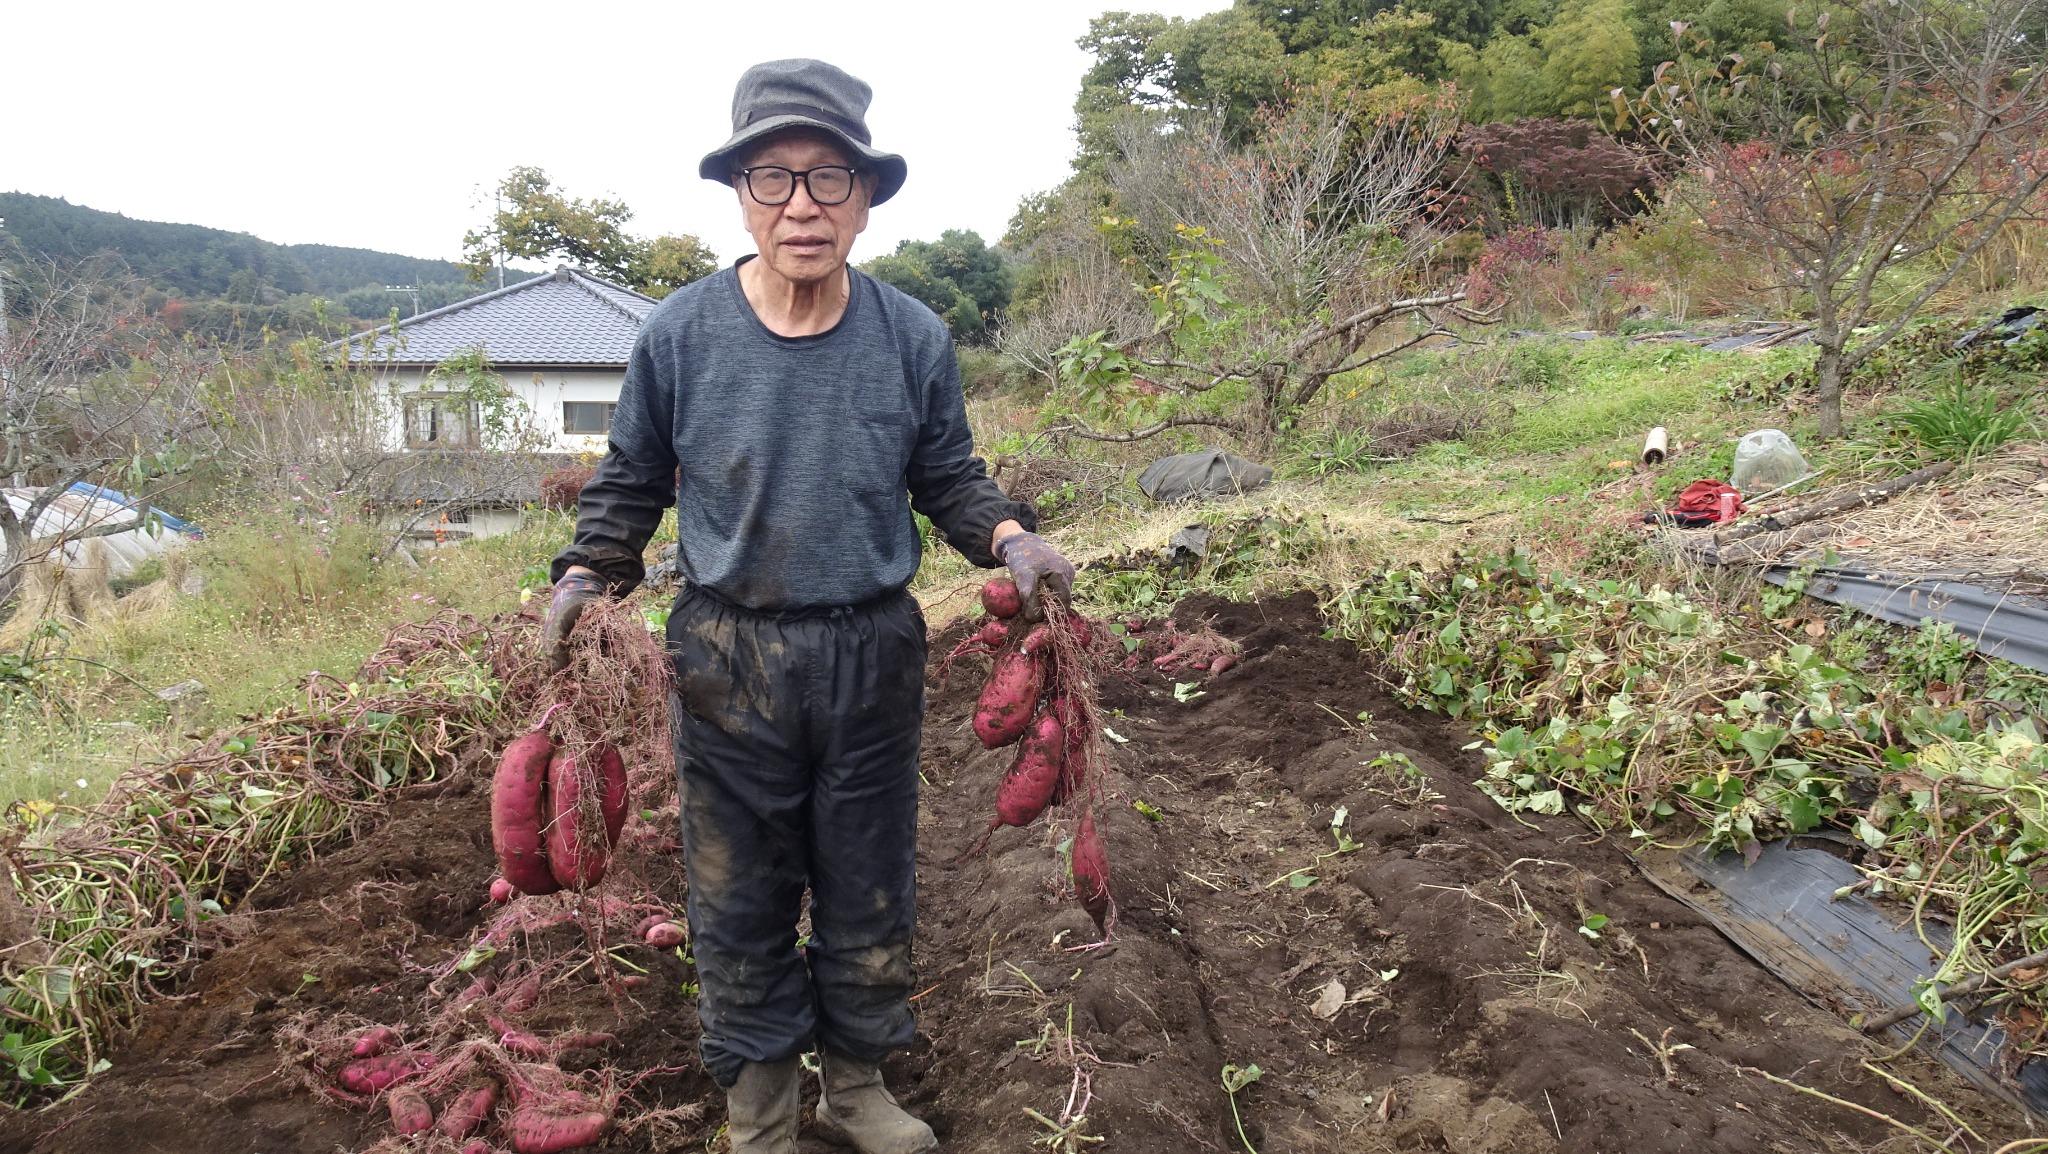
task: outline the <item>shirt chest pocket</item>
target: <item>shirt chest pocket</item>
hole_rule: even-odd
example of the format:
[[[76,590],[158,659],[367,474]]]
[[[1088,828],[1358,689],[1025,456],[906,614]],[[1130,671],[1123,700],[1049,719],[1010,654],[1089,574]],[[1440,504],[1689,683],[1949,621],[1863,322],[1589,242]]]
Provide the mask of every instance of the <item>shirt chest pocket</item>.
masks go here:
[[[905,492],[905,476],[918,431],[918,417],[906,408],[879,409],[860,407],[851,413],[844,432],[846,441],[844,462],[849,485],[869,495],[899,496]]]

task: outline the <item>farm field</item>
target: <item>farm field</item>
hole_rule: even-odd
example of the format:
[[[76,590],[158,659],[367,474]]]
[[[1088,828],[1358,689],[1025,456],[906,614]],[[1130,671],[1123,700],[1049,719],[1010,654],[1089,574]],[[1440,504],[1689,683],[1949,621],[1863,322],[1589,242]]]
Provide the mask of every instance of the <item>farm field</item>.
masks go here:
[[[1103,1138],[1123,1150],[1402,1151],[1812,1151],[1879,1148],[1898,1131],[1760,1076],[1762,1070],[1923,1128],[1950,1124],[1860,1069],[1862,1040],[1834,1014],[1806,1002],[1641,878],[1622,852],[1569,817],[1516,820],[1471,786],[1481,767],[1464,727],[1395,704],[1356,645],[1328,638],[1312,597],[1234,603],[1194,596],[1175,610],[1183,628],[1206,624],[1243,645],[1243,662],[1188,694],[1151,668],[1103,684],[1112,729],[1105,827],[1120,915],[1109,944],[1088,950],[1095,928],[1064,890],[1059,824],[1001,830],[982,855],[953,863],[980,835],[1004,754],[982,750],[967,726],[977,679],[964,664],[931,691],[920,829],[919,1044],[889,1068],[906,1101],[930,1119],[948,1149],[980,1154]],[[704,1149],[720,1129],[719,1098],[691,1056],[696,1027],[686,950],[654,951],[622,932],[645,902],[677,903],[688,881],[651,827],[619,872],[581,899],[526,898],[488,909],[487,757],[465,756],[447,778],[399,796],[367,836],[269,884],[220,929],[217,947],[175,994],[145,1008],[102,1076],[57,1107],[0,1120],[0,1148],[91,1153],[144,1150],[403,1149],[382,1114],[327,1099],[335,1032],[379,1023],[446,1057],[494,1049],[500,1027],[612,1038],[557,1055],[558,1068],[618,1103],[610,1150]],[[1894,1068],[1986,1135],[2018,1133],[2019,1120],[1929,1063],[1911,1059]],[[574,908],[605,936],[632,988],[600,982],[584,932],[551,916]],[[461,975],[451,968],[508,919],[531,929],[495,936],[508,948]],[[523,1012],[497,1005],[522,973],[545,975],[537,1000]],[[636,765],[637,804],[662,806],[660,774]],[[1225,1065],[1262,1072],[1231,1099],[1217,1082]],[[456,1009],[472,978],[495,974],[499,993]]]

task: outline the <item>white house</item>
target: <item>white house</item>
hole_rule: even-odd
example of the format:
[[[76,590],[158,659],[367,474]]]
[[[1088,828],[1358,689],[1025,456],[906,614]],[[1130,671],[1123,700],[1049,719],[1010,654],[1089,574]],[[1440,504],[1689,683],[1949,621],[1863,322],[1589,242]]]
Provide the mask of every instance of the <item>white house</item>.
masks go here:
[[[332,347],[352,364],[374,370],[379,396],[386,399],[386,442],[394,457],[381,470],[379,499],[398,510],[425,509],[431,518],[419,536],[485,536],[517,525],[519,507],[539,500],[539,477],[552,468],[602,454],[631,351],[641,325],[658,302],[631,289],[565,267],[337,342]],[[515,402],[516,455],[485,439],[481,408],[460,374],[436,373],[437,367],[480,353]]]

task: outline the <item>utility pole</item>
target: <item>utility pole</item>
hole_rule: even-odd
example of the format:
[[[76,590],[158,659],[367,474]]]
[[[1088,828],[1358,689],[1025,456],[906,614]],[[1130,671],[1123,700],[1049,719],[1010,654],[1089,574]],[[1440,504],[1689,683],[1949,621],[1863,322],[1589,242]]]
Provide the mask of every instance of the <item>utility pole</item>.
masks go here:
[[[386,285],[383,290],[388,293],[398,293],[409,294],[412,307],[412,316],[417,317],[420,311],[419,298],[419,289],[417,285]]]
[[[502,245],[502,233],[499,222],[502,216],[502,193],[496,193],[494,197],[494,215],[493,230],[499,242],[497,250],[497,264],[498,288],[503,289],[505,285],[504,251]]]

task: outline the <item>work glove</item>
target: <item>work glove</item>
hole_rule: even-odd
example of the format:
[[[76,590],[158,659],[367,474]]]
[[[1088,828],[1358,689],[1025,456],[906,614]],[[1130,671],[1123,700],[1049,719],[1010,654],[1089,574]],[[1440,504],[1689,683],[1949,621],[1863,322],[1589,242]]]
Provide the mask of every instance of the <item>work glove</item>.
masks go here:
[[[997,547],[998,558],[1007,566],[1023,601],[1025,618],[1031,620],[1043,619],[1041,596],[1047,594],[1063,602],[1070,596],[1076,569],[1046,540],[1032,532],[1020,532],[1004,538]]]
[[[605,582],[598,576],[585,572],[569,572],[557,581],[541,629],[542,652],[550,674],[559,672],[569,664],[569,635],[586,606],[605,597]]]

